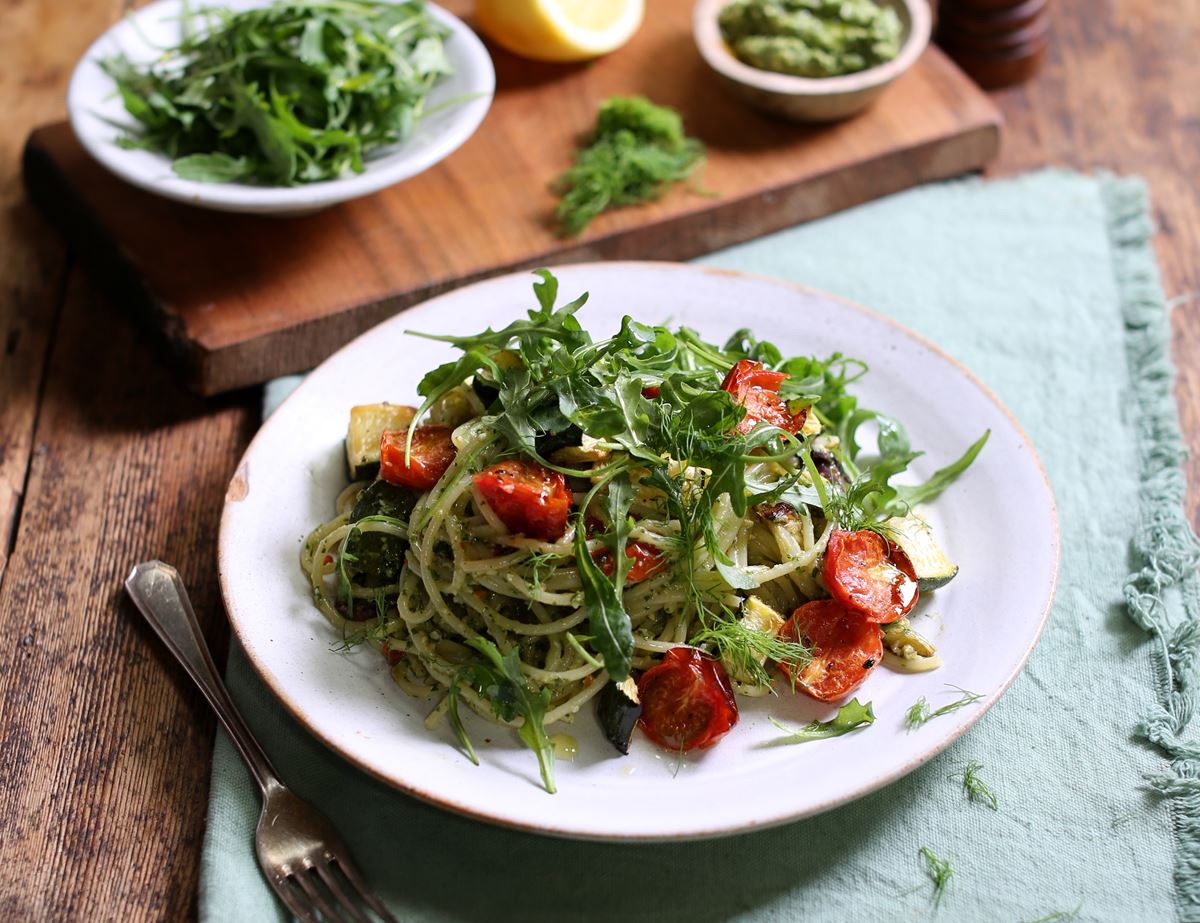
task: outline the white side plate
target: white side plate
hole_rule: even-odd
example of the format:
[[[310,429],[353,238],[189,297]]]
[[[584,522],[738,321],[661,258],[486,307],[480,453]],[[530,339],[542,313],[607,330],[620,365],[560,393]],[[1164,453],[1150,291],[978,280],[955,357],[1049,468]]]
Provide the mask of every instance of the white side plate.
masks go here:
[[[962,571],[952,583],[923,601],[925,630],[936,639],[946,666],[929,674],[903,675],[877,669],[856,695],[875,704],[876,724],[846,737],[791,746],[763,746],[780,735],[767,716],[795,725],[832,715],[834,709],[797,695],[740,700],[742,720],[713,750],[678,761],[636,733],[631,755],[621,758],[601,735],[590,706],[565,731],[578,738],[580,755],[572,762],[558,761],[556,796],[542,791],[534,757],[510,732],[475,720],[469,725],[482,765],[476,768],[457,750],[450,727],[429,733],[421,723],[429,706],[409,698],[391,682],[383,660],[374,650],[332,653],[337,635],[312,604],[297,562],[301,540],[314,525],[332,516],[334,498],[346,482],[342,445],[350,405],[380,401],[413,402],[421,374],[455,354],[451,347],[404,335],[405,329],[462,334],[505,324],[535,303],[528,273],[473,284],[409,310],[356,339],[317,369],[265,424],[249,448],[230,487],[219,540],[222,588],[234,629],[257,672],[300,722],[345,758],[386,782],[435,804],[494,822],[556,835],[633,840],[716,836],[770,826],[826,810],[879,788],[934,756],[970,727],[1003,693],[1028,659],[1047,618],[1059,563],[1054,500],[1033,449],[1008,412],[962,365],[893,322],[833,296],[768,279],[675,264],[609,263],[558,268],[561,300],[591,292],[580,319],[597,337],[616,330],[624,312],[644,321],[690,325],[717,342],[744,325],[790,354],[846,353],[868,361],[871,371],[856,389],[864,405],[887,412],[907,423],[915,447],[928,451],[913,467],[921,478],[956,457],[987,428],[992,438],[974,464],[932,507],[939,539]],[[936,706],[958,697],[945,683],[980,692],[982,700],[909,733],[903,727],[904,712],[923,694]]]
[[[166,156],[148,151],[123,149],[116,142],[123,133],[116,125],[138,125],[126,111],[112,79],[100,69],[100,60],[123,52],[133,63],[146,64],[180,41],[183,0],[160,0],[117,22],[88,49],[74,71],[68,88],[67,105],[71,124],[81,143],[96,160],[123,180],[147,191],[181,202],[222,211],[282,215],[306,213],[376,192],[424,171],[452,153],[472,135],[487,114],[494,93],[495,75],[489,54],[477,36],[460,19],[429,3],[428,12],[452,32],[444,47],[455,72],[438,83],[425,101],[429,110],[451,100],[463,100],[420,120],[412,136],[402,143],[375,152],[367,159],[365,172],[296,187],[272,187],[238,183],[203,183],[176,177]],[[223,0],[220,6],[242,11],[268,5],[268,0]],[[203,8],[205,0],[197,0],[192,8]]]

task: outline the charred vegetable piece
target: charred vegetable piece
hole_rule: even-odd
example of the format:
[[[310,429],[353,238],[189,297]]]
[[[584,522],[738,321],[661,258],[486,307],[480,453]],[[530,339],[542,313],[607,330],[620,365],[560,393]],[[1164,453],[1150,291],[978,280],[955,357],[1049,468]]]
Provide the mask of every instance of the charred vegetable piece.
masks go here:
[[[895,544],[904,550],[911,562],[915,572],[919,591],[925,593],[943,587],[955,577],[959,568],[949,560],[935,540],[929,523],[919,516],[911,515],[904,517],[895,517],[885,523]]]
[[[576,447],[582,445],[583,432],[577,425],[571,424],[567,429],[557,433],[547,433],[537,437],[535,444],[536,450],[542,458],[547,458],[560,449],[567,447]]]
[[[597,705],[597,717],[604,735],[620,753],[627,755],[633,731],[642,713],[636,682],[630,676],[620,683],[608,683],[600,693]]]
[[[368,516],[385,516],[407,522],[419,497],[419,493],[414,490],[378,479],[371,484],[360,493],[350,515],[351,522],[356,522]]]
[[[406,540],[398,536],[380,532],[356,531],[347,541],[347,550],[355,560],[346,562],[346,567],[353,583],[360,586],[376,587],[394,584],[398,579],[408,545]],[[407,523],[418,498],[418,492],[377,479],[361,492],[350,514],[351,523],[357,523],[368,517],[383,516]]]
[[[346,442],[346,450],[348,469],[352,480],[375,476],[379,469],[381,450],[381,437],[386,430],[407,430],[416,411],[412,406],[397,405],[386,403],[354,406],[351,410]]]

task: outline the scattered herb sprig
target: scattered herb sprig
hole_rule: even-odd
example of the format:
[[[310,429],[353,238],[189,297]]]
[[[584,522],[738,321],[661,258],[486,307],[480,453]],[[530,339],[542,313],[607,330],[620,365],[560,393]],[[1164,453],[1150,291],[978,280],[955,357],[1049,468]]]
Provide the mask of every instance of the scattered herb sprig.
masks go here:
[[[458,699],[461,694],[460,685],[464,683],[489,702],[494,713],[501,721],[523,720],[517,731],[519,737],[537,757],[544,786],[549,794],[556,791],[554,779],[554,748],[545,732],[544,719],[550,703],[550,689],[534,690],[522,672],[518,653],[515,647],[503,656],[492,642],[480,637],[467,639],[466,644],[480,652],[486,660],[466,664],[458,670],[450,687],[448,709],[453,728],[469,758],[478,766],[478,760],[458,712]]]
[[[704,161],[704,147],[699,141],[685,136],[680,115],[670,108],[653,104],[647,98],[614,96],[600,106],[594,134],[589,144],[577,153],[573,165],[555,180],[553,187],[562,197],[555,214],[563,236],[577,236],[603,211],[660,198],[669,184],[688,178]]]
[[[955,689],[961,694],[960,698],[936,709],[932,709],[930,704],[924,696],[920,697],[908,710],[905,717],[905,726],[910,731],[920,727],[935,718],[949,714],[975,702],[982,698],[981,694],[969,691],[956,686],[949,687]]]
[[[988,806],[994,811],[998,810],[998,799],[978,773],[984,768],[982,763],[976,760],[968,762],[961,773],[955,776],[961,783],[968,798],[971,802]]]
[[[784,744],[800,743],[839,736],[864,726],[872,724],[875,719],[871,702],[863,704],[855,698],[841,707],[834,718],[824,722],[814,721],[800,728],[790,728],[773,718],[769,720],[788,736],[776,739],[771,743]]]
[[[183,11],[183,40],[145,68],[120,55],[103,60],[102,67],[114,79],[126,109],[139,123],[118,141],[122,146],[159,151],[172,159],[174,172],[185,179],[212,182],[250,181],[268,185],[294,185],[330,179],[365,169],[364,158],[378,147],[406,140],[425,110],[426,96],[436,81],[451,70],[442,44],[448,33],[417,0],[395,3],[372,0],[283,0],[270,7],[237,12],[215,7]]]
[[[953,869],[949,858],[940,858],[928,847],[921,847],[918,854],[924,860],[927,872],[933,884],[933,900],[935,907],[939,907],[953,874]]]

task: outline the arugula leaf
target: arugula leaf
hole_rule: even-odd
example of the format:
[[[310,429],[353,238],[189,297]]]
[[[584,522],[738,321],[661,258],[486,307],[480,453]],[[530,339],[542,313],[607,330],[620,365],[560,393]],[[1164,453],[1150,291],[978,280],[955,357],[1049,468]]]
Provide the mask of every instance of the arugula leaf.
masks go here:
[[[633,649],[633,640],[631,623],[616,585],[607,578],[588,552],[585,526],[582,513],[578,518],[574,540],[577,565],[580,573],[592,642],[603,658],[605,666],[614,682],[621,682],[629,676]],[[627,560],[622,547],[618,561]]]
[[[253,169],[250,160],[245,157],[233,157],[227,154],[217,152],[206,154],[195,154],[177,158],[172,165],[173,173],[184,179],[205,182],[230,182],[248,177]]]
[[[493,642],[476,636],[464,642],[484,655],[486,661],[466,664],[456,672],[449,694],[449,711],[452,724],[469,757],[478,765],[478,760],[458,714],[457,703],[461,683],[466,683],[479,695],[488,700],[497,717],[506,722],[521,717],[523,722],[517,729],[518,736],[537,757],[544,786],[549,793],[555,793],[554,772],[554,749],[545,732],[544,719],[550,703],[550,689],[535,690],[522,672],[519,655],[515,646],[503,657]]]
[[[872,703],[861,703],[855,698],[839,709],[835,717],[825,722],[814,721],[800,728],[789,728],[773,718],[769,718],[775,726],[786,733],[786,737],[777,739],[774,743],[786,744],[799,743],[835,737],[848,733],[858,728],[872,724],[875,720]]]
[[[972,444],[958,460],[938,470],[923,484],[911,486],[901,485],[896,488],[898,499],[909,506],[932,501],[963,472],[976,458],[990,437],[990,430],[987,430],[979,440]]]
[[[314,2],[282,0],[270,6],[236,12],[217,7],[182,10],[182,41],[143,67],[118,54],[103,61],[102,67],[113,80],[127,111],[138,123],[117,141],[123,146],[157,151],[172,159],[175,173],[189,179],[211,182],[250,181],[272,185],[297,185],[364,171],[364,154],[409,138],[422,113],[428,92],[449,70],[442,43],[449,33],[417,2]]]

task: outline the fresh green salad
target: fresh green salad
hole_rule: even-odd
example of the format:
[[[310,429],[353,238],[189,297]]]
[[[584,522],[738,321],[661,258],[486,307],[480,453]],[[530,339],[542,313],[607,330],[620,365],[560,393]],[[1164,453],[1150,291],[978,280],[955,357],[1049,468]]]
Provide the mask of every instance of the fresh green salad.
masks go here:
[[[139,123],[119,140],[123,146],[161,152],[172,159],[174,172],[185,179],[212,182],[242,181],[282,187],[326,180],[365,170],[364,159],[379,148],[406,140],[426,110],[426,97],[436,82],[451,71],[442,43],[448,34],[418,0],[397,3],[350,0],[285,0],[268,7],[236,13],[222,7],[184,8],[182,41],[146,66],[136,65],[123,55],[106,59],[101,66],[115,81],[126,109]]]

